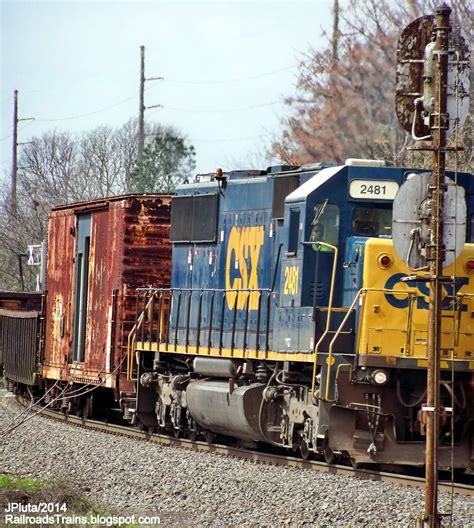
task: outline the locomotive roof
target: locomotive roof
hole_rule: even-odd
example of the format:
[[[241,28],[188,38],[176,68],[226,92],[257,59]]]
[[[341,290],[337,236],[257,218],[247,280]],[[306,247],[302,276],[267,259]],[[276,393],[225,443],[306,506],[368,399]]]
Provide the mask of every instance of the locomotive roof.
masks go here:
[[[305,199],[308,195],[326,182],[330,179],[342,169],[345,167],[343,166],[337,166],[333,167],[323,168],[322,170],[318,171],[316,175],[311,178],[287,196],[285,202],[299,202]]]

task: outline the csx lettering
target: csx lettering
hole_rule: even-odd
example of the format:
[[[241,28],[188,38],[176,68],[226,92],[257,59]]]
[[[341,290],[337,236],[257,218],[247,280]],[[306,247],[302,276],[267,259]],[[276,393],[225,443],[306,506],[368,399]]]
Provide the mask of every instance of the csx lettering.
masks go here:
[[[284,288],[284,295],[296,295],[298,292],[298,288],[299,268],[296,266],[286,266],[284,272],[285,277]]]
[[[259,288],[258,281],[258,264],[260,251],[264,241],[264,226],[253,226],[251,227],[232,227],[230,234],[229,239],[226,257],[226,290],[255,290]],[[248,306],[250,310],[258,310],[259,292],[241,292],[227,291],[226,295],[227,305],[229,309],[233,309],[237,299],[237,309],[241,310],[246,307],[247,299],[249,296]],[[232,278],[231,273],[235,268],[237,275]]]
[[[444,293],[441,306],[442,310],[452,310],[456,308],[453,304],[453,300],[455,296],[461,289],[465,285],[469,283],[468,277],[459,277],[455,279],[453,288],[453,283],[443,283]],[[417,309],[429,309],[429,304],[426,298],[429,298],[429,287],[428,283],[417,283],[414,281],[404,281],[403,283],[412,288],[417,288],[422,295],[417,297],[416,302]],[[385,293],[385,297],[388,303],[393,307],[403,309],[408,307],[408,295],[398,299],[394,294]],[[401,272],[390,277],[386,282],[385,289],[393,289],[406,275]],[[461,311],[467,311],[468,307],[466,304],[461,304]]]

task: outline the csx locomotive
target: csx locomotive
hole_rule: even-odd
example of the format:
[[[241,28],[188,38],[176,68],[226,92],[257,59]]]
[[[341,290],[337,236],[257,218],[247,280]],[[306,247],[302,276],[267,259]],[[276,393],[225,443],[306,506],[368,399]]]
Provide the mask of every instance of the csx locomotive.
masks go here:
[[[44,338],[36,381],[39,392],[47,386],[58,398],[58,405],[89,414],[93,406],[88,390],[65,400],[63,383],[97,387],[96,395],[106,387],[130,422],[192,438],[227,437],[246,445],[270,444],[300,452],[303,457],[322,455],[329,463],[342,456],[356,464],[424,464],[424,450],[427,349],[428,287],[395,252],[391,237],[393,199],[402,183],[423,171],[383,166],[377,161],[348,160],[342,167],[329,162],[299,167],[280,166],[261,171],[238,171],[201,175],[179,186],[174,197],[124,197],[55,210],[51,216],[63,218],[56,228],[58,240],[67,239],[72,248],[55,260],[54,236],[50,228]],[[474,257],[473,188],[470,174],[449,175],[464,192],[468,213],[466,244],[457,259],[444,272],[451,279],[444,283],[441,353],[440,465],[461,467],[474,467]],[[59,271],[63,265],[69,269],[66,282]],[[106,229],[113,231],[113,237],[104,241]]]
[[[426,395],[428,283],[409,280],[411,271],[395,252],[391,238],[392,202],[400,186],[418,171],[380,166],[377,162],[350,160],[343,166],[324,164],[300,167],[278,167],[263,171],[241,171],[205,176],[180,186],[172,202],[171,227],[172,256],[171,289],[142,290],[137,330],[128,363],[129,375],[137,380],[136,416],[143,424],[210,440],[217,434],[236,438],[245,443],[265,442],[290,449],[298,449],[304,457],[319,453],[330,463],[340,454],[355,463],[422,464],[424,460],[424,403]],[[444,273],[453,278],[444,284],[441,354],[441,438],[440,463],[450,467],[452,449],[456,467],[473,467],[474,327],[474,245],[465,244],[462,253]],[[470,212],[474,204],[474,189],[466,173],[455,176],[464,191]],[[467,229],[468,241],[474,236],[472,222]]]

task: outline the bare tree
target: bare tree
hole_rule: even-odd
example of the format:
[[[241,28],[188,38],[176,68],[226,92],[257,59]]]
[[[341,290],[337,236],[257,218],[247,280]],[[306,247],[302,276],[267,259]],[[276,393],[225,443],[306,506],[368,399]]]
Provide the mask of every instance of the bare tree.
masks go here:
[[[117,135],[110,127],[102,126],[86,134],[81,138],[79,146],[80,150],[80,163],[79,170],[87,179],[90,184],[89,190],[93,195],[100,196],[106,196],[114,194],[120,190],[120,176],[123,170],[120,153],[118,147]]]
[[[67,132],[54,130],[33,138],[20,149],[17,179],[17,206],[15,210],[10,207],[8,189],[0,189],[0,288],[19,288],[18,255],[26,250],[28,244],[39,243],[47,237],[47,213],[55,205],[126,193],[138,190],[130,185],[138,165],[138,128],[136,119],[131,119],[118,129],[105,126],[77,135]],[[177,139],[183,136],[175,129],[155,124],[145,124],[145,144],[148,149],[148,162],[152,161],[149,154],[150,147],[158,155],[155,138],[168,133]],[[144,182],[154,179],[155,174],[149,174],[141,167],[141,177]]]

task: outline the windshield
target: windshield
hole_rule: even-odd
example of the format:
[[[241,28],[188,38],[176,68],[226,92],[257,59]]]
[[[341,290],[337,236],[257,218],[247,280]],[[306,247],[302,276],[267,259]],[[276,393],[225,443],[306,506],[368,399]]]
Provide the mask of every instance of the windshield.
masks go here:
[[[352,226],[353,233],[357,235],[370,236],[378,236],[382,235],[391,236],[392,216],[392,209],[382,208],[355,207],[353,211]]]
[[[319,241],[328,243],[332,245],[338,245],[339,227],[339,208],[336,204],[331,204],[326,200],[325,202],[316,204],[313,210],[313,217],[311,224],[310,241],[313,242]]]

